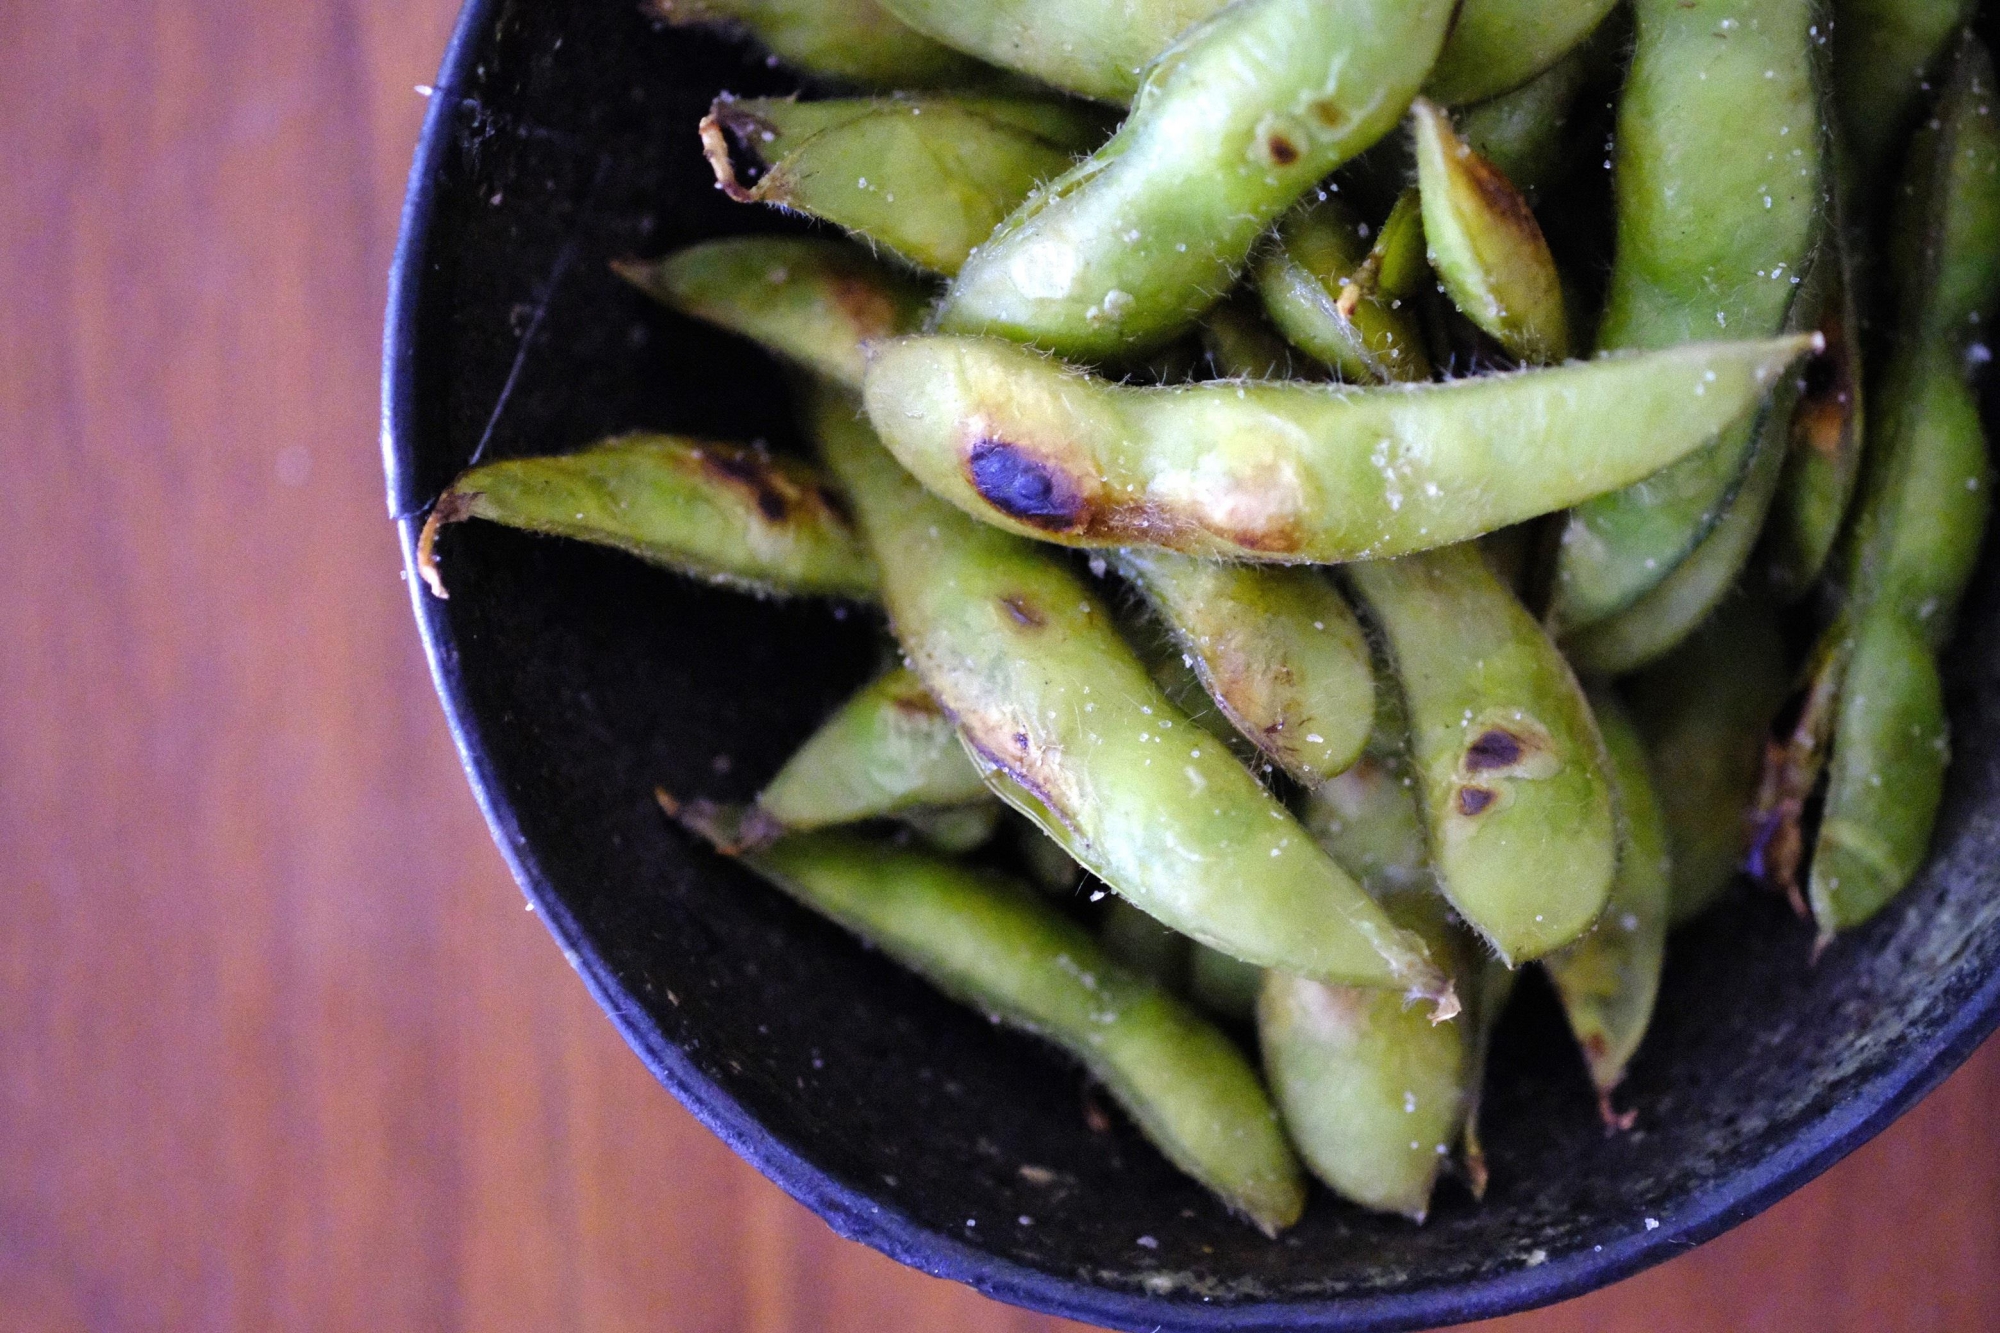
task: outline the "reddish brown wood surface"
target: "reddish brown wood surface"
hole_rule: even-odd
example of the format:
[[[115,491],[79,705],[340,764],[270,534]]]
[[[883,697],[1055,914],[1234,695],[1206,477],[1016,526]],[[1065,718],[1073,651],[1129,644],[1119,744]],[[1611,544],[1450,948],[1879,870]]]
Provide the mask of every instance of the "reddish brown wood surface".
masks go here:
[[[449,0],[0,1],[0,949],[0,1326],[12,1330],[831,1330],[1056,1328],[843,1242],[732,1157],[653,1083],[596,1011],[507,878],[461,778],[420,660],[382,499],[376,444],[378,327],[406,162],[453,8]],[[2000,1327],[2000,1159],[1987,1124],[2000,1094],[2000,1047],[1990,1046],[1919,1111],[1819,1182],[1726,1239],[1605,1293],[1493,1327],[1528,1330],[1964,1330]]]

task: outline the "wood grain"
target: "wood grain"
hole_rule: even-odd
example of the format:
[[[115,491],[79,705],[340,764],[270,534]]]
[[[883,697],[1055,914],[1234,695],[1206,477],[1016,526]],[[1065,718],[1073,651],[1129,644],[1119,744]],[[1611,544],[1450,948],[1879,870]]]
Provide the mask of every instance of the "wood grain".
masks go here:
[[[255,1329],[690,1330],[1054,1329],[1057,1325],[905,1270],[830,1233],[695,1126],[622,1048],[506,877],[461,778],[419,657],[383,503],[375,440],[380,309],[408,154],[451,16],[448,0],[0,3],[0,902],[0,1323],[13,1330]],[[2000,1328],[2000,1162],[1985,1126],[2000,1092],[2000,1048],[1990,1046],[1919,1111],[1819,1182],[1724,1240],[1615,1289],[1492,1327],[1527,1331]]]

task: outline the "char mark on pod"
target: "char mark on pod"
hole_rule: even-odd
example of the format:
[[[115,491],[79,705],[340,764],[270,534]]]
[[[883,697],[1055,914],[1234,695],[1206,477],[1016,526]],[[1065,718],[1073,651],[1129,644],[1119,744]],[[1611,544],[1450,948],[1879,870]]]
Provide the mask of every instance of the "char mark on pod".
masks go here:
[[[1062,469],[1008,441],[992,437],[975,439],[967,454],[967,470],[974,489],[988,503],[1007,516],[1047,531],[1074,531],[1084,526],[1090,512],[1081,487]]]
[[[1521,759],[1524,747],[1520,738],[1505,730],[1497,727],[1488,729],[1475,738],[1467,748],[1464,766],[1468,772],[1477,773],[1514,766]]]
[[[998,601],[1014,623],[1025,628],[1041,628],[1045,623],[1045,617],[1028,597],[1019,593],[1008,593],[1001,596]]]
[[[1490,806],[1497,798],[1497,793],[1490,789],[1475,785],[1467,785],[1459,789],[1456,795],[1456,803],[1459,814],[1469,817],[1477,816]]]
[[[702,465],[718,476],[739,486],[750,494],[762,517],[774,523],[784,520],[790,512],[792,486],[771,461],[754,454],[710,452],[705,450],[700,455]]]

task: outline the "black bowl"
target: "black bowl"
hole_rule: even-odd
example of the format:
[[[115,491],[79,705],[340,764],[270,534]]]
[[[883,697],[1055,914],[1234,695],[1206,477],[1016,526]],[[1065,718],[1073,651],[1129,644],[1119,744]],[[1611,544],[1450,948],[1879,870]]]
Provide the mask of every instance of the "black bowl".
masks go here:
[[[1482,1207],[1447,1185],[1427,1226],[1364,1214],[1319,1194],[1300,1227],[1274,1244],[1229,1217],[1126,1127],[1088,1128],[1076,1072],[1038,1043],[991,1027],[698,845],[662,818],[652,793],[748,797],[835,701],[877,662],[877,628],[823,604],[773,605],[693,585],[612,554],[469,523],[444,539],[451,600],[435,601],[411,578],[417,618],[470,781],[524,890],[613,1022],[660,1081],[732,1148],[843,1234],[1008,1302],[1130,1329],[1392,1329],[1483,1318],[1577,1294],[1684,1251],[1794,1190],[1885,1126],[1963,1060],[2000,1018],[2000,625],[1992,560],[1983,568],[1947,671],[1957,752],[1931,867],[1891,909],[1809,967],[1810,932],[1769,900],[1740,894],[1675,939],[1656,1024],[1624,1093],[1641,1127],[1607,1139],[1547,995],[1531,993],[1503,1028],[1487,1118],[1494,1184]],[[789,90],[792,78],[740,43],[653,26],[629,0],[517,5],[471,0],[445,61],[413,169],[386,330],[385,447],[391,504],[408,555],[421,511],[468,460],[568,449],[618,429],[645,426],[791,446],[794,433],[777,370],[750,346],[664,313],[614,279],[605,261],[724,233],[789,225],[715,192],[692,129],[714,92]]]

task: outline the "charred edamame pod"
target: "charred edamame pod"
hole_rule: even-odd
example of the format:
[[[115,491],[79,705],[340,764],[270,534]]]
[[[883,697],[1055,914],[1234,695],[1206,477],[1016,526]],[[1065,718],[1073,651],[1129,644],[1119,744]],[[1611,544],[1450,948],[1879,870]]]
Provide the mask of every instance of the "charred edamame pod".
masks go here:
[[[1196,559],[1158,548],[1126,548],[1113,557],[1117,569],[1142,590],[1173,634],[1207,692],[1240,733],[1305,786],[1315,786],[1352,764],[1369,736],[1374,714],[1374,684],[1367,644],[1351,607],[1319,570],[1246,567]]]
[[[1020,884],[925,853],[901,849],[839,830],[791,836],[738,854],[752,869],[808,907],[844,926],[942,990],[993,1018],[1044,1037],[1081,1061],[1170,1160],[1271,1236],[1296,1221],[1304,1202],[1303,1179],[1256,1073],[1230,1040],[1183,1003],[1114,961],[1087,933]],[[683,819],[702,820],[702,812],[675,808]]]
[[[1803,0],[1636,0],[1636,50],[1619,107],[1615,139],[1616,253],[1597,343],[1604,349],[1670,346],[1696,340],[1763,336],[1780,330],[1825,217],[1829,187],[1811,2]],[[1551,614],[1564,635],[1622,611],[1669,574],[1721,518],[1746,471],[1756,434],[1748,419],[1673,467],[1578,508],[1565,525]]]
[[[753,236],[728,238],[691,245],[660,260],[619,262],[612,267],[628,282],[673,309],[741,335],[837,383],[859,388],[864,368],[863,349],[872,341],[917,329],[929,298],[923,284],[887,268],[854,245],[837,239]]]
[[[983,803],[990,794],[959,742],[956,729],[913,672],[895,667],[864,686],[821,724],[757,797],[748,818],[769,822],[773,831],[806,831],[911,811]]]
[[[1431,369],[1412,310],[1400,298],[1377,291],[1364,272],[1373,252],[1358,218],[1335,196],[1289,216],[1252,266],[1252,281],[1268,315],[1291,343],[1336,369],[1347,381],[1362,383],[1415,382],[1430,379]]]
[[[865,394],[870,418],[896,457],[937,494],[987,522],[1048,541],[1077,546],[1159,545],[1191,554],[1292,563],[1383,557],[1457,542],[1637,480],[1695,448],[1748,411],[1812,340],[1800,337],[1736,344],[1708,344],[1442,384],[1353,390],[1318,385],[1229,383],[1149,388],[1113,386],[996,339],[913,337],[882,344],[869,367]]]
[[[938,319],[945,332],[997,334],[1079,358],[1099,358],[1156,345],[1184,329],[1229,288],[1261,233],[1322,177],[1392,129],[1435,57],[1453,9],[1449,0],[1241,0],[1193,29],[1150,72],[1129,119],[1102,149],[1030,198],[967,262],[947,292]]]
[[[1553,643],[1471,546],[1456,546],[1392,561],[1358,561],[1345,572],[1383,634],[1409,716],[1410,742],[1434,870],[1453,907],[1511,964],[1542,956],[1578,937],[1599,916],[1610,890],[1615,860],[1612,785],[1604,769],[1602,742],[1583,693]]]
[[[1606,692],[1597,692],[1590,700],[1602,736],[1617,797],[1618,862],[1609,899],[1594,930],[1542,960],[1583,1054],[1607,1125],[1629,1129],[1632,1114],[1617,1115],[1609,1101],[1648,1028],[1659,986],[1669,908],[1670,866],[1666,827],[1642,740],[1620,705]]]
[[[884,600],[909,661],[960,730],[991,788],[1035,821],[1111,888],[1167,925],[1245,961],[1352,984],[1384,986],[1432,999],[1440,1019],[1457,1011],[1449,981],[1418,940],[1395,927],[1218,741],[1201,732],[1154,685],[1098,600],[1050,553],[959,515],[928,494],[886,454],[845,400],[823,394],[816,413],[822,452],[844,489],[868,546],[893,557],[884,562]]]
[[[1557,363],[1569,357],[1570,339],[1563,290],[1552,254],[1530,207],[1510,181],[1456,133],[1446,112],[1427,99],[1419,98],[1411,111],[1424,230],[1430,263],[1456,307],[1521,363]]]
[[[766,203],[826,219],[926,270],[950,275],[1038,183],[1058,175],[1104,138],[1101,118],[1079,107],[1020,99],[899,96],[805,102],[787,98],[717,99],[700,127],[705,152],[722,189],[737,201]],[[763,167],[753,184],[740,181],[731,146]]]
[[[877,88],[955,87],[992,78],[993,71],[903,24],[875,0],[647,0],[650,11],[674,25],[700,24],[745,28],[778,57],[811,73]]]
[[[818,471],[808,464],[744,446],[641,433],[612,438],[576,453],[499,461],[468,470],[437,500],[419,538],[417,565],[435,595],[447,596],[436,558],[436,536],[443,526],[473,518],[620,549],[656,564],[714,583],[764,595],[815,594],[872,599],[878,586],[873,562],[833,500]]]
[[[1680,925],[1711,903],[1742,870],[1767,737],[1789,691],[1791,675],[1772,606],[1761,598],[1741,596],[1729,600],[1675,651],[1632,678],[1628,688],[1634,721],[1646,743],[1667,835],[1670,868],[1669,925]]]

